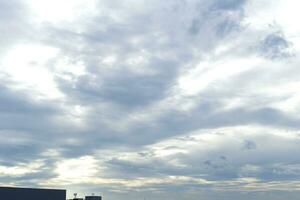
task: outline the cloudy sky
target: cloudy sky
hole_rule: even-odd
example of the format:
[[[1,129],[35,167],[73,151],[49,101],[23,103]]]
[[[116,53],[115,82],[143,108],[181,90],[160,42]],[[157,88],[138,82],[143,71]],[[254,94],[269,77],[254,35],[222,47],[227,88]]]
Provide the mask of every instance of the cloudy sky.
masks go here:
[[[299,1],[290,0],[62,0],[0,0],[0,184],[7,186],[66,188],[70,197],[74,191],[82,195],[94,193],[103,195],[108,200],[132,199],[137,200],[167,200],[173,198],[188,200],[227,200],[232,199],[249,200],[267,200],[298,199],[300,194],[300,53]]]

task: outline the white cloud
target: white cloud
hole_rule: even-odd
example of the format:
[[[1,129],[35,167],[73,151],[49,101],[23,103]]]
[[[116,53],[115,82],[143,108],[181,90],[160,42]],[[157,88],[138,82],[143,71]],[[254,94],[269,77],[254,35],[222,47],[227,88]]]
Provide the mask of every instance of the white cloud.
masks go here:
[[[28,0],[24,1],[26,2],[31,10],[32,15],[33,19],[39,23],[43,23],[47,22],[54,23],[60,23],[73,22],[79,19],[88,13],[90,15],[93,11],[94,6],[95,8],[95,1],[93,0],[84,1],[82,0],[67,0],[63,1],[55,0],[48,1],[50,0]]]
[[[2,59],[0,72],[8,75],[11,80],[16,84],[9,86],[11,89],[18,90],[22,90],[31,91],[33,98],[43,99],[54,98],[62,97],[63,96],[57,88],[55,83],[53,79],[53,75],[49,69],[49,65],[51,65],[51,59],[54,59],[58,52],[58,50],[54,48],[46,46],[41,45],[25,44],[20,44],[11,48]]]
[[[93,157],[89,156],[85,156],[80,158],[74,159],[70,159],[57,163],[57,165],[55,171],[58,175],[57,179],[61,182],[68,183],[66,182],[73,183],[79,183],[83,181],[88,183],[88,180],[92,180],[95,175],[97,171],[97,162]]]

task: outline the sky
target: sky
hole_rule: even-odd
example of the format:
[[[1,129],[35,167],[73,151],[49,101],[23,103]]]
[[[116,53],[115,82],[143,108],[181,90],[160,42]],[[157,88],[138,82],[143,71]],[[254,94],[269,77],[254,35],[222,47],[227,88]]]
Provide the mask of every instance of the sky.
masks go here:
[[[299,199],[300,191],[300,82],[300,49],[299,2],[293,0],[83,0],[0,0],[0,186],[12,186],[53,188],[66,188],[70,198],[75,191],[80,196],[95,193],[108,200],[130,199],[135,200],[166,200],[170,199],[195,200],[268,200]]]

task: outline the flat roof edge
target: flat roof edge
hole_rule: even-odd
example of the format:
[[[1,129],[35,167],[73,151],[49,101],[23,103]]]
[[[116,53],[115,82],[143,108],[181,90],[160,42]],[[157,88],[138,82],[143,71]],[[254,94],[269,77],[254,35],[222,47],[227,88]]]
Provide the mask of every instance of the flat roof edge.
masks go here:
[[[21,189],[36,190],[49,190],[62,191],[66,191],[66,189],[47,188],[38,188],[24,187],[6,186],[0,186],[0,190],[1,188],[4,189]]]

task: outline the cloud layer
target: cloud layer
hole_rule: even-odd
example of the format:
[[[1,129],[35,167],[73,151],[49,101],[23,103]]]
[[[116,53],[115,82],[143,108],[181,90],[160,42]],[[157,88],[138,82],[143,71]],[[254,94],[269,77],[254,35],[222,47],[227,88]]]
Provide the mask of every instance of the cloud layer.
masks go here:
[[[296,199],[300,186],[300,161],[296,154],[300,151],[299,119],[299,108],[300,96],[298,90],[300,84],[299,67],[300,30],[296,22],[298,12],[294,1],[280,0],[270,6],[268,1],[226,0],[214,0],[210,1],[196,0],[137,1],[131,0],[67,0],[63,2],[55,0],[0,1],[0,184],[6,185],[67,188],[71,194],[76,191],[80,194],[101,193],[105,198],[118,199],[126,195],[132,198],[169,199],[176,196],[185,199],[287,199]]]

